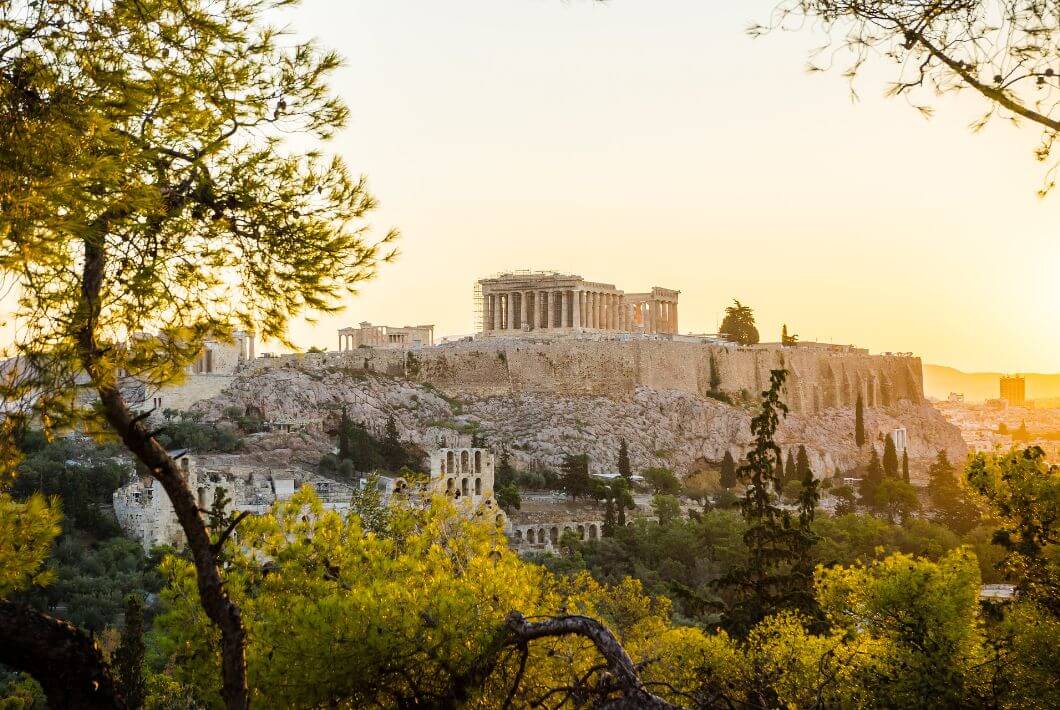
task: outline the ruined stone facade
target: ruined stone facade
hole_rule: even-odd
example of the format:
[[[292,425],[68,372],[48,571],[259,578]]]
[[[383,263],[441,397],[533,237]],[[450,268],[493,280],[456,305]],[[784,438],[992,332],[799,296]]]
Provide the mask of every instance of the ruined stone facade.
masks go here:
[[[678,301],[679,291],[656,287],[647,292],[627,294],[611,284],[587,281],[580,276],[553,272],[513,272],[478,281],[482,302],[482,316],[479,330],[484,335],[511,335],[524,333],[557,334],[598,331],[655,334],[676,334],[678,330]]]
[[[255,358],[255,334],[244,331],[234,331],[230,343],[216,338],[207,340],[196,359],[185,368],[184,379],[180,382],[162,386],[144,388],[142,401],[133,406],[140,411],[154,410],[158,415],[166,409],[185,410],[196,402],[216,396],[231,382],[236,373]]]
[[[453,502],[457,509],[468,516],[492,521],[500,527],[507,528],[507,517],[498,505],[494,496],[495,476],[495,457],[485,448],[443,448],[430,452],[430,477],[428,488],[430,495],[443,495]]]
[[[360,323],[358,327],[349,327],[338,330],[339,351],[348,351],[363,347],[390,349],[401,349],[429,347],[434,345],[434,325],[405,326],[401,327],[377,325],[365,321]]]
[[[182,455],[177,460],[186,482],[195,495],[200,509],[209,510],[223,489],[229,500],[225,508],[226,513],[248,512],[258,515],[265,513],[275,501],[288,499],[301,485],[312,484],[327,509],[348,510],[353,490],[350,486],[295,468],[273,470],[268,467],[227,464],[225,456],[205,457]],[[113,493],[114,513],[122,529],[147,550],[160,545],[183,546],[185,537],[167,494],[158,480],[150,477],[140,477]]]

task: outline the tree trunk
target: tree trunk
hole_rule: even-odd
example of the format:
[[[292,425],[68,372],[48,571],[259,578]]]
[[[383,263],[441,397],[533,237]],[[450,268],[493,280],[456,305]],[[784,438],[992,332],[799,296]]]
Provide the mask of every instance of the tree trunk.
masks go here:
[[[97,645],[91,637],[70,624],[40,613],[28,607],[6,601],[0,601],[0,663],[13,669],[27,673],[41,685],[50,707],[77,710],[124,709],[126,706]]]
[[[117,387],[115,372],[103,370],[103,353],[96,339],[96,329],[101,307],[100,297],[107,256],[102,245],[91,239],[85,239],[85,266],[82,275],[82,322],[77,334],[80,360],[99,396],[106,419],[128,449],[163,486],[184,532],[196,571],[200,602],[208,617],[221,631],[222,679],[222,696],[228,710],[246,710],[249,706],[249,693],[246,679],[245,634],[239,609],[226,592],[207,529],[194,497],[175,462],[150,434],[142,422],[133,416]]]

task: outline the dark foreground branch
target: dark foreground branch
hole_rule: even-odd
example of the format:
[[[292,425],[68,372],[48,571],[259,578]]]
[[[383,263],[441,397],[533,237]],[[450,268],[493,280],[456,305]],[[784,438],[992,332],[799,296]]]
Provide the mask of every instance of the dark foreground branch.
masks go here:
[[[530,622],[517,612],[511,612],[507,618],[507,626],[513,637],[512,644],[523,645],[537,639],[549,637],[580,636],[592,642],[607,664],[610,675],[606,686],[599,688],[603,696],[597,707],[612,710],[627,708],[646,708],[650,710],[679,710],[679,706],[674,705],[648,691],[641,680],[632,659],[612,633],[598,620],[583,616],[562,616],[538,622]]]
[[[27,673],[41,685],[50,707],[75,710],[122,709],[126,704],[112,677],[99,648],[89,636],[70,624],[40,613],[28,607],[6,601],[0,601],[0,663],[13,669]]]

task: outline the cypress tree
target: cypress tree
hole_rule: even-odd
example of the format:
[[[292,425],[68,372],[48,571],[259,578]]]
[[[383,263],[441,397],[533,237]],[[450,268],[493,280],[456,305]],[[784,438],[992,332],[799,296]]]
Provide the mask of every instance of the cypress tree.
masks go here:
[[[720,483],[723,488],[729,489],[733,488],[737,482],[736,467],[734,459],[730,451],[726,451],[721,463],[720,478]]]
[[[907,483],[911,482],[910,481],[909,470],[909,466],[908,449],[903,449],[902,464],[903,481]]]
[[[631,476],[631,469],[627,443],[624,438],[620,443],[617,463],[618,473],[627,480],[630,480]]]
[[[146,683],[143,672],[145,655],[143,602],[139,595],[132,594],[127,597],[125,603],[125,622],[119,645],[114,654],[114,667],[116,678],[125,697],[126,705],[131,710],[138,710],[143,707],[146,695]]]
[[[791,450],[789,449],[784,467],[783,476],[779,482],[781,490],[788,481],[794,480],[798,480],[797,475],[796,461]]]
[[[602,528],[602,537],[613,537],[615,530],[616,522],[614,500],[609,496],[606,501],[605,512],[605,516]]]
[[[864,419],[864,406],[862,396],[859,392],[856,402],[855,413],[855,437],[856,445],[860,448],[865,444],[867,439],[865,430]]]
[[[893,436],[889,435],[885,437],[884,451],[882,463],[884,474],[889,478],[898,478],[899,470],[899,462]]]
[[[862,479],[859,492],[860,500],[862,504],[870,507],[874,505],[873,500],[874,493],[882,481],[883,477],[883,470],[875,446],[872,446],[870,460],[867,469],[866,476]]]
[[[795,470],[796,480],[805,483],[808,475],[811,482],[813,479],[813,473],[808,459],[808,455],[804,446],[800,445],[798,450],[796,466]]]

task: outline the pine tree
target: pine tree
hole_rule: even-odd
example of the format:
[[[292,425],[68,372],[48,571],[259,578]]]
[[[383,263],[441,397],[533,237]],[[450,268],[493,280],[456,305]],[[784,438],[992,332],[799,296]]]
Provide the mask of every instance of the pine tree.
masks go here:
[[[899,461],[893,437],[890,435],[885,436],[884,450],[882,464],[885,476],[889,478],[897,478],[899,473]]]
[[[763,393],[762,410],[752,419],[751,430],[755,440],[740,471],[741,478],[747,481],[747,490],[741,504],[741,514],[748,526],[743,538],[748,551],[747,562],[733,566],[727,574],[716,582],[717,587],[728,591],[726,624],[734,632],[745,633],[767,615],[784,610],[793,610],[817,616],[813,593],[813,576],[812,547],[816,539],[810,528],[815,510],[816,482],[809,480],[800,495],[799,521],[794,523],[790,513],[775,505],[772,493],[778,486],[777,474],[783,454],[774,439],[779,420],[789,411],[780,398],[787,371],[772,370],[770,389]]]
[[[909,467],[908,448],[903,449],[902,462],[902,477],[904,482],[908,483],[910,482]]]
[[[125,617],[119,645],[114,654],[114,669],[117,681],[125,697],[126,707],[132,710],[138,710],[143,707],[146,695],[146,683],[143,671],[145,658],[144,625],[143,602],[139,595],[132,594],[125,599]]]
[[[617,463],[618,473],[627,480],[631,480],[631,469],[627,442],[624,438],[620,443]]]
[[[726,489],[732,489],[737,483],[736,467],[734,459],[730,451],[727,450],[721,462],[720,479],[721,486]]]
[[[856,402],[855,413],[855,439],[856,445],[860,448],[865,444],[867,439],[865,430],[864,417],[864,406],[862,396],[859,392]]]
[[[800,445],[798,450],[795,471],[796,480],[805,483],[807,476],[813,481],[813,472],[810,465],[807,452],[804,445]]]
[[[347,408],[343,406],[339,425],[338,438],[338,456],[339,460],[349,460],[351,457],[350,440],[350,432],[352,424],[349,418]]]

